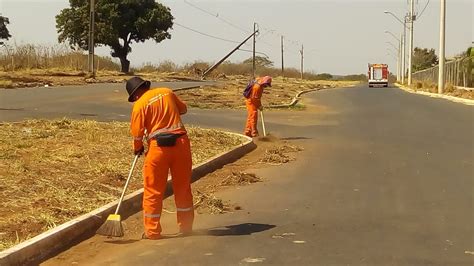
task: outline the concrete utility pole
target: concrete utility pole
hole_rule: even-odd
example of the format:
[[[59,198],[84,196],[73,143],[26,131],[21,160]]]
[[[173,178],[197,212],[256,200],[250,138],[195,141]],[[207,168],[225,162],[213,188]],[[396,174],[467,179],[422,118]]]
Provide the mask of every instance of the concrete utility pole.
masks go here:
[[[255,56],[256,52],[256,25],[257,25],[254,21],[254,25],[253,42],[253,66],[252,71],[253,75],[253,79],[255,79],[256,75],[255,76],[256,70],[256,64],[255,60],[256,54]]]
[[[303,79],[304,67],[304,50],[303,43],[300,51],[301,57],[301,79]]]
[[[410,33],[409,52],[409,63],[408,61],[409,66],[408,75],[408,85],[411,85],[412,83],[412,65],[413,49],[414,29],[414,22],[416,19],[416,17],[414,13],[414,0],[410,0],[410,15],[409,19],[410,27]]]
[[[439,51],[439,63],[438,84],[438,93],[442,95],[445,85],[444,73],[445,65],[445,34],[446,12],[446,0],[441,0],[440,3],[440,30]]]
[[[94,52],[94,45],[95,47],[94,38],[94,31],[95,25],[94,27],[95,21],[95,0],[90,0],[90,15],[89,32],[88,55],[88,72],[92,74],[93,77],[95,77],[95,71]]]
[[[281,73],[283,77],[284,74],[284,45],[283,38],[284,38],[282,34],[281,39]]]

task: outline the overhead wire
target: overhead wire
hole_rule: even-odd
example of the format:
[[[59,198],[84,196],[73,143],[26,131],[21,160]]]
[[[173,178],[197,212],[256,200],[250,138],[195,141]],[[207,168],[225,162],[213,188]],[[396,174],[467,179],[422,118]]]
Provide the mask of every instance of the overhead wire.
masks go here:
[[[186,4],[209,15],[218,19],[232,27],[246,33],[250,33],[252,32],[240,26],[234,24],[219,16],[219,13],[215,13],[215,14],[190,2],[186,0],[183,0]]]
[[[223,18],[217,13],[212,12],[186,0],[183,0],[185,4],[186,4],[208,15],[218,19],[228,25],[243,32],[248,33],[252,32]],[[285,36],[284,34],[279,34],[276,30],[262,27],[266,32],[263,34],[257,34],[256,37],[258,41],[264,44],[273,48],[276,48],[277,46],[268,42],[263,39],[264,37],[268,37],[268,34],[272,35]],[[194,29],[175,22],[175,24],[189,30],[202,35],[219,40],[232,43],[240,43],[240,42],[216,36]],[[302,47],[301,46],[300,42],[293,40],[294,39],[285,38],[288,44],[292,45],[298,48]],[[297,51],[292,49],[288,49],[288,52],[300,55],[300,50]],[[253,51],[242,49],[237,50],[248,52],[252,52]],[[261,52],[255,52],[262,55],[269,56]],[[243,44],[246,46],[251,45],[248,43]],[[260,30],[257,31],[260,32]]]
[[[242,43],[237,41],[227,39],[220,37],[205,33],[194,29],[181,24],[177,22],[175,22],[173,23],[181,27],[199,34],[212,38],[232,43],[238,43],[236,44]]]
[[[430,0],[427,0],[427,2],[425,6],[421,12],[420,15],[418,15],[417,19],[419,19],[422,15],[428,6],[430,2]]]

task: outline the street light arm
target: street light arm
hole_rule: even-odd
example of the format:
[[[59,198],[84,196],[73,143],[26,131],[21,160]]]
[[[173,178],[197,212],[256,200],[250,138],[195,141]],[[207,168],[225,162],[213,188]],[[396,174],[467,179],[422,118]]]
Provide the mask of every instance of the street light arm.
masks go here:
[[[389,14],[391,15],[405,27],[408,29],[410,28],[406,25],[405,26],[405,22],[404,22],[396,16],[396,15],[389,11],[384,11],[385,14]]]
[[[389,34],[395,38],[398,42],[400,42],[400,38],[399,40],[393,33],[389,31],[385,31],[385,33]]]
[[[392,43],[387,41],[386,43],[391,45],[396,49],[394,50],[399,51],[399,48]]]

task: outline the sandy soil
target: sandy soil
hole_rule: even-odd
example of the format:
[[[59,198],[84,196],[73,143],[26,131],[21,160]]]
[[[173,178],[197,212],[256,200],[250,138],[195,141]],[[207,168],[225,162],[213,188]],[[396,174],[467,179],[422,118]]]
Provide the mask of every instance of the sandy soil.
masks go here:
[[[256,175],[252,172],[261,167],[267,167],[272,164],[282,164],[296,159],[298,151],[303,149],[287,141],[283,141],[271,136],[267,138],[254,139],[257,145],[256,149],[235,162],[227,165],[203,177],[192,185],[196,207],[196,211],[198,214],[209,214],[217,215],[228,212],[233,212],[246,211],[240,206],[232,202],[227,202],[215,196],[219,192],[229,189],[236,186],[246,186],[256,182],[264,182],[269,178]],[[123,222],[125,230],[125,236],[119,239],[109,238],[97,235],[58,255],[43,263],[42,265],[67,265],[76,264],[83,258],[96,255],[98,252],[106,250],[109,248],[116,248],[116,246],[111,246],[110,243],[125,244],[139,241],[143,232],[141,213],[139,213],[130,217]],[[164,218],[174,217],[175,209],[174,200],[172,196],[164,200]],[[168,228],[169,225],[164,227],[164,237],[169,238],[173,238],[175,228]],[[158,239],[157,245],[160,244]]]

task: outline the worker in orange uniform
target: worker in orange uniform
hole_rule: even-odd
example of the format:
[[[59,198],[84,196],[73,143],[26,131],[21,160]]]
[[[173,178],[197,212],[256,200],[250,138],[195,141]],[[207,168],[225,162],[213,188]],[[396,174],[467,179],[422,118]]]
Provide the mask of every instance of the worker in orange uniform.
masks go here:
[[[131,118],[131,133],[133,137],[133,147],[135,155],[141,155],[144,151],[143,141],[147,141],[148,147],[143,169],[144,185],[143,201],[144,233],[143,238],[150,239],[160,239],[162,230],[160,223],[163,197],[165,191],[169,170],[171,174],[177,214],[177,220],[181,234],[191,234],[194,217],[193,200],[191,189],[192,159],[191,155],[190,142],[180,116],[187,112],[187,106],[168,88],[160,88],[150,89],[150,82],[134,76],[126,84],[126,89],[129,95],[128,102],[134,102]]]
[[[264,87],[271,87],[272,79],[270,76],[265,76],[263,77],[257,78],[250,91],[246,99],[246,103],[247,111],[248,112],[245,130],[244,134],[250,137],[257,137],[258,135],[257,123],[258,117],[258,110],[262,111],[263,107],[261,103],[261,99]]]

